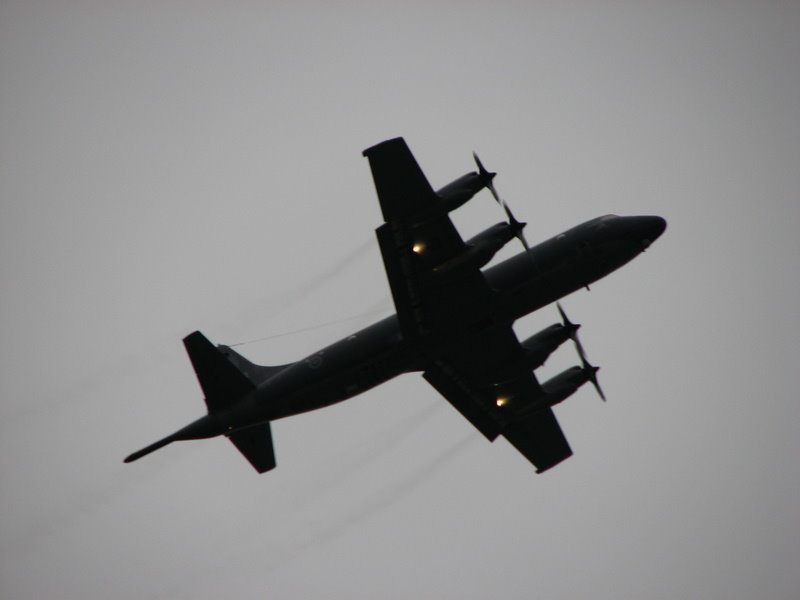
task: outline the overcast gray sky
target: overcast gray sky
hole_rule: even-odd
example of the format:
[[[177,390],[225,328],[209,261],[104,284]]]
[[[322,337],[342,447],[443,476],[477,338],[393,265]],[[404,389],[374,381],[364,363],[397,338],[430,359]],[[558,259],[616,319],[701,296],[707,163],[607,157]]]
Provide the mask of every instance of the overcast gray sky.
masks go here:
[[[797,281],[800,172],[800,2],[438,2],[424,3],[98,2],[3,2],[0,6],[0,320],[0,595],[5,598],[410,598],[797,598],[800,591],[800,405],[796,391],[800,294]],[[502,439],[491,445],[416,375],[404,376],[347,403],[273,424],[279,468],[260,477],[224,439],[176,444],[129,466],[121,458],[203,414],[203,400],[180,340],[196,328],[216,342],[235,343],[371,312],[349,322],[241,347],[244,354],[269,365],[294,360],[393,310],[373,231],[381,219],[363,148],[403,134],[435,187],[472,169],[470,151],[478,150],[533,242],[604,213],[663,215],[670,228],[651,250],[599,284],[565,299],[610,399],[604,406],[587,387],[556,409],[575,456],[542,477]],[[503,217],[486,192],[453,217],[464,235],[472,235]],[[518,322],[519,335],[528,335],[557,320],[552,306]],[[567,346],[542,371],[545,378],[577,360]]]

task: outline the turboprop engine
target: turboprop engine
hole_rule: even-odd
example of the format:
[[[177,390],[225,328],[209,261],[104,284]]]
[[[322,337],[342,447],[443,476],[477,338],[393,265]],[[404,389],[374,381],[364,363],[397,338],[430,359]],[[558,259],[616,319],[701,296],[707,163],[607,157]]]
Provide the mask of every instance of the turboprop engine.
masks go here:
[[[542,384],[546,401],[549,406],[553,406],[563,401],[572,395],[582,386],[589,381],[596,382],[596,373],[600,369],[587,363],[583,366],[575,366],[565,370]]]
[[[512,239],[517,237],[526,224],[515,220],[508,223],[504,222],[498,223],[480,233],[466,242],[464,252],[432,269],[433,277],[452,277],[456,278],[465,271],[473,271],[481,268],[489,262],[500,249]]]
[[[527,368],[534,370],[544,365],[552,353],[564,343],[571,338],[580,325],[566,324],[556,323],[533,335],[521,342],[521,345],[525,351],[523,358],[524,363]]]
[[[542,384],[542,388],[545,393],[545,400],[551,406],[561,402],[573,394],[583,385],[588,382],[592,383],[601,399],[606,400],[597,378],[598,367],[593,366],[589,363],[582,345],[577,335],[577,330],[580,326],[570,322],[561,305],[557,303],[558,310],[562,318],[564,330],[569,331],[568,337],[572,339],[581,360],[582,365],[572,367],[560,373]]]
[[[509,363],[499,377],[501,379],[512,378],[514,374],[524,370],[535,370],[541,367],[556,350],[568,340],[575,339],[580,325],[571,323],[562,312],[563,323],[555,323],[527,338],[519,344],[524,352],[519,358]]]
[[[497,173],[487,171],[480,162],[476,155],[474,156],[479,170],[465,174],[435,191],[439,201],[431,204],[429,209],[416,215],[414,221],[423,222],[431,218],[445,215],[459,208],[471,199],[484,188],[489,189],[495,196],[496,192],[492,182]]]
[[[447,214],[460,207],[470,200],[480,191],[485,188],[489,190],[496,201],[503,209],[508,219],[506,225],[513,230],[513,235],[519,239],[526,252],[530,253],[530,247],[522,231],[525,225],[516,220],[508,205],[499,195],[493,183],[496,173],[488,171],[481,162],[477,154],[472,152],[478,171],[465,174],[436,191],[439,202],[431,203],[429,208],[414,215],[413,221],[419,223]],[[472,252],[466,264],[470,265],[479,264],[479,268],[485,265],[508,240],[504,240],[492,252],[488,253],[489,246],[484,246],[482,251]],[[496,226],[473,238],[472,242],[494,230]],[[484,255],[489,257],[483,261]]]
[[[605,396],[600,386],[596,375],[599,369],[589,363],[582,345],[577,334],[580,325],[571,322],[560,304],[556,303],[563,323],[552,325],[523,341],[521,345],[525,351],[521,359],[524,363],[515,362],[511,369],[515,369],[523,366],[532,369],[542,366],[552,353],[568,339],[573,341],[583,366],[575,366],[565,370],[541,385],[543,395],[540,400],[523,410],[533,410],[537,404],[544,404],[548,406],[554,406],[572,395],[587,382],[591,382],[604,402]]]
[[[488,186],[496,174],[487,172],[483,173],[475,172],[471,172],[460,177],[441,188],[436,191],[437,196],[441,197],[441,205],[442,212],[450,212],[462,206],[480,191]]]

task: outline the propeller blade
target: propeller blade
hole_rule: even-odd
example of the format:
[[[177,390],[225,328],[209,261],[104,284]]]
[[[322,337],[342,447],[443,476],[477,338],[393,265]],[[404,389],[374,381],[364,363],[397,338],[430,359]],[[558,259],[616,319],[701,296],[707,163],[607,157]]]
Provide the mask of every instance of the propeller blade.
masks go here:
[[[583,363],[588,364],[588,360],[584,349],[579,339],[576,334],[573,339],[574,342],[579,355]]]
[[[531,256],[530,251],[531,249],[522,231],[520,231],[517,236],[517,237],[522,244],[525,250],[529,257]],[[532,262],[533,258],[531,257]]]
[[[601,398],[602,402],[606,402],[606,397],[596,378],[593,381],[593,383],[597,392]]]
[[[599,371],[599,367],[592,366],[589,362],[584,349],[576,332],[580,326],[571,322],[567,316],[559,301],[557,307],[562,319],[564,326],[570,328],[570,337],[574,343],[588,380],[592,383],[601,399],[605,402],[606,397],[599,384],[596,373]]]
[[[515,217],[508,206],[504,203],[501,204],[507,216],[508,220],[511,225],[519,225],[519,222]]]
[[[574,324],[570,320],[566,314],[560,302],[557,302],[557,308],[560,314],[564,326],[569,327],[574,327]]]
[[[526,225],[526,223],[522,223],[517,220],[513,214],[510,208],[506,203],[501,201],[501,204],[508,218],[509,224],[517,228],[515,235],[522,245],[530,257],[530,247],[524,235],[523,229]]]
[[[493,194],[498,202],[500,201],[492,182],[497,173],[488,171],[483,165],[476,152],[473,151],[473,157],[477,167],[480,176],[486,186]]]
[[[603,402],[606,402],[606,397],[602,389],[599,384],[596,374],[600,367],[593,367],[587,363],[589,370],[589,379],[593,385],[597,392]]]
[[[488,171],[483,165],[476,152],[473,151],[473,157],[478,168],[479,176],[483,179],[485,187],[489,190],[498,204],[505,207],[505,204],[499,195],[493,184],[493,180],[497,173]]]
[[[604,403],[607,400],[599,384],[597,377],[597,371],[599,371],[599,367],[592,366],[589,362],[585,360],[583,368],[587,375],[588,380],[592,383],[601,399]]]
[[[574,342],[577,338],[577,331],[581,326],[580,324],[576,324],[571,321],[566,314],[560,302],[557,302],[557,308],[561,317],[563,326],[569,330],[569,336]]]
[[[522,230],[525,224],[520,222],[515,218],[508,205],[499,195],[493,184],[493,180],[497,173],[487,170],[479,158],[476,152],[473,151],[473,156],[480,176],[484,181],[484,185],[491,193],[496,201],[504,210],[508,218],[510,225],[519,227],[515,235],[522,244],[529,257],[530,255],[530,246],[527,241]]]

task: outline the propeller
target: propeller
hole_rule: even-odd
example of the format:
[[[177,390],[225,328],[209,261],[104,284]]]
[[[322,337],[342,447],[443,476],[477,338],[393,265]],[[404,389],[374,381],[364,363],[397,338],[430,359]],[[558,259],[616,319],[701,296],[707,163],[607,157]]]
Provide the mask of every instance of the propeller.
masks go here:
[[[499,196],[493,184],[493,180],[496,175],[496,172],[489,172],[484,166],[480,160],[476,152],[473,151],[473,157],[478,168],[479,176],[483,180],[484,184],[490,191],[497,202],[502,206],[504,203]]]
[[[514,228],[516,236],[522,244],[527,253],[530,257],[530,247],[522,231],[526,224],[518,221],[514,216],[506,202],[500,197],[493,183],[496,173],[488,171],[484,166],[478,156],[477,153],[473,152],[473,157],[478,168],[478,174],[483,181],[485,187],[489,190],[496,201],[504,210],[508,218],[509,224]]]
[[[578,337],[577,332],[580,325],[571,323],[559,301],[557,307],[562,319],[564,326],[569,329],[569,335],[575,345],[583,366],[584,371],[588,379],[594,386],[601,399],[605,402],[606,398],[599,384],[596,373],[599,371],[599,367],[592,366],[588,361],[585,351]]]
[[[557,307],[561,317],[563,326],[569,331],[570,338],[577,341],[577,331],[581,326],[580,324],[576,324],[572,323],[561,306],[560,302],[557,302]]]
[[[588,379],[594,386],[602,401],[605,402],[606,398],[599,384],[596,373],[599,371],[599,367],[593,366],[584,359],[583,364],[584,371],[587,375]]]

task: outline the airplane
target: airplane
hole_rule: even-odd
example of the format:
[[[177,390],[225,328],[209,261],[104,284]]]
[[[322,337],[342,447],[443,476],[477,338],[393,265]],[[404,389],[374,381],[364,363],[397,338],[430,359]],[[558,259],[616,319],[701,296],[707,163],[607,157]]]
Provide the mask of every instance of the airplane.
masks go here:
[[[270,423],[274,420],[325,407],[360,394],[403,373],[418,372],[490,442],[504,436],[541,474],[573,454],[552,409],[590,381],[605,400],[596,375],[598,368],[590,364],[576,334],[579,325],[571,323],[558,303],[561,321],[520,342],[511,326],[516,320],[606,276],[642,253],[666,230],[666,220],[657,216],[599,216],[530,248],[522,232],[525,224],[517,221],[492,184],[496,173],[488,172],[475,154],[477,169],[434,191],[402,137],[384,141],[362,151],[371,169],[384,222],[375,230],[396,312],[296,362],[278,366],[258,366],[225,345],[214,345],[198,330],[184,338],[184,345],[205,397],[207,414],[172,434],[126,457],[127,464],[175,441],[226,436],[260,474],[276,467]],[[509,221],[498,223],[464,242],[448,215],[487,188],[505,211]],[[534,372],[568,339],[575,343],[581,363],[540,384]],[[497,252],[515,237],[523,243],[524,252],[484,269]]]

